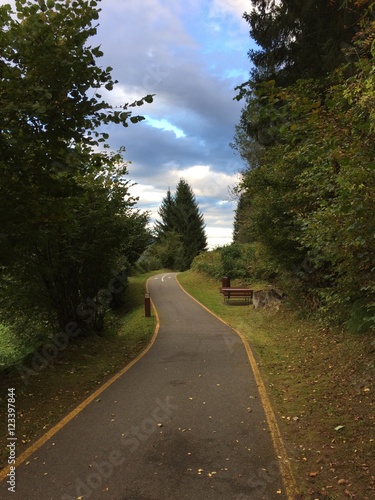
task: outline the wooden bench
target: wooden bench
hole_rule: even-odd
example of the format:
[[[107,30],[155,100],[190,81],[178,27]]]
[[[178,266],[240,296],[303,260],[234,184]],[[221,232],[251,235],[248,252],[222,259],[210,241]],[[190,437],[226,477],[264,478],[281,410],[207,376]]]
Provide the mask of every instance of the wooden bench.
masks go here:
[[[223,294],[224,302],[228,301],[231,299],[243,299],[250,304],[250,300],[252,297],[253,290],[251,289],[240,287],[222,287],[219,292]]]

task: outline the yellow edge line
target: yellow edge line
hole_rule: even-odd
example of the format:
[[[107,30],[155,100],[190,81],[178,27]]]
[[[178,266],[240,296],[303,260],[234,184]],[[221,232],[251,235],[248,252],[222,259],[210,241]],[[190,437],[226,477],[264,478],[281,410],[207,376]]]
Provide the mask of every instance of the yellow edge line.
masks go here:
[[[297,487],[289,459],[286,452],[281,434],[263,381],[256,361],[254,355],[246,338],[243,333],[233,327],[200,302],[188,292],[183,287],[178,280],[176,275],[176,281],[184,292],[197,303],[217,319],[230,328],[240,337],[243,343],[256,381],[268,424],[270,429],[273,443],[279,462],[280,469],[285,489],[289,500],[295,499],[298,492]]]
[[[32,445],[28,448],[17,458],[15,466],[18,467],[24,462],[35,452],[50,439],[69,422],[74,418],[85,408],[111,385],[123,375],[135,364],[150,350],[156,339],[159,332],[160,323],[158,313],[151,299],[151,302],[156,319],[156,327],[150,342],[142,352],[119,372],[115,375],[92,394],[52,428],[48,431]],[[0,473],[0,482],[6,478],[10,470],[10,466],[3,469]],[[147,279],[146,290],[148,291],[148,281]]]

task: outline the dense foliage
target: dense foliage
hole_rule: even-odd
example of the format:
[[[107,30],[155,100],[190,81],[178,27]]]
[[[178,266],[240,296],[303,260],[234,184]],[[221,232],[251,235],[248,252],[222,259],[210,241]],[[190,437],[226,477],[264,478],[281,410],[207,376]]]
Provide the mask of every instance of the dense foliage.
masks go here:
[[[362,16],[361,1],[353,2],[344,2],[340,0],[306,0],[302,1],[290,0],[252,0],[252,10],[244,15],[245,20],[249,23],[252,37],[257,43],[258,48],[249,51],[249,56],[254,65],[251,76],[253,81],[258,82],[275,79],[279,85],[288,85],[302,78],[325,78],[327,74],[333,71],[340,62],[344,62],[346,57],[342,49],[350,44],[356,32],[358,23]]]
[[[129,265],[135,262],[146,246],[149,236],[146,229],[147,217],[135,208],[136,200],[130,196],[127,168],[120,153],[108,153],[107,134],[97,131],[102,124],[117,123],[127,127],[129,121],[137,123],[143,117],[133,116],[129,109],[152,101],[152,96],[147,96],[132,104],[126,104],[120,109],[114,109],[101,98],[100,89],[112,90],[116,83],[111,76],[111,68],[101,69],[95,60],[102,55],[99,48],[89,46],[88,41],[96,32],[95,23],[99,16],[98,2],[91,0],[76,2],[57,0],[16,0],[14,13],[9,5],[0,6],[0,128],[0,192],[1,206],[0,219],[2,235],[0,242],[0,292],[3,305],[1,319],[17,326],[17,321],[45,321],[66,330],[67,324],[100,329],[106,307],[117,297],[116,293],[124,289]]]
[[[236,132],[235,146],[247,163],[239,190],[241,202],[237,208],[235,239],[260,242],[287,290],[305,298],[307,304],[318,309],[321,317],[338,323],[345,322],[354,331],[367,330],[375,325],[375,148],[375,69],[375,25],[372,3],[366,1],[328,2],[307,2],[303,9],[297,11],[291,8],[292,1],[277,2],[254,2],[263,6],[247,16],[252,28],[252,34],[263,49],[252,56],[255,67],[252,80],[239,88],[239,97],[247,100]],[[302,33],[313,30],[316,43],[327,57],[321,59],[321,66],[312,64],[306,73],[306,63],[315,57]],[[327,27],[323,17],[312,16],[311,11],[324,3],[332,11]],[[255,18],[263,20],[262,31],[272,38],[263,39],[254,27]],[[286,13],[290,23],[299,28],[286,36],[283,27]],[[291,41],[282,59],[280,53],[280,39]],[[329,48],[341,48],[339,57],[330,58]],[[269,70],[270,61],[278,57],[278,63]]]
[[[232,279],[241,279],[245,282],[270,278],[266,270],[262,266],[262,261],[259,257],[258,250],[256,244],[246,244],[232,243],[198,255],[193,261],[191,268],[195,271],[206,274],[219,280],[225,277]]]

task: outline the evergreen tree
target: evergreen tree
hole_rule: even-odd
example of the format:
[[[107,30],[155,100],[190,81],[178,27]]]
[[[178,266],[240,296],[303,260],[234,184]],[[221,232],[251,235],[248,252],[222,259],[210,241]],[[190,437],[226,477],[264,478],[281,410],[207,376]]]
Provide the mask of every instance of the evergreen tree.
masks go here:
[[[345,61],[345,57],[342,51],[343,46],[349,45],[355,33],[356,26],[363,13],[360,3],[351,2],[350,8],[344,8],[344,3],[340,0],[307,0],[303,1],[295,0],[283,0],[279,2],[272,0],[252,0],[253,8],[250,13],[245,13],[244,17],[250,26],[250,34],[260,49],[249,51],[249,56],[254,66],[252,73],[252,80],[257,82],[274,78],[279,85],[287,85],[299,79],[306,78],[316,78],[323,79],[341,63]]]
[[[203,216],[200,212],[197,204],[195,196],[191,188],[187,182],[181,179],[178,184],[176,190],[175,198],[174,217],[175,229],[180,235],[184,250],[184,256],[183,269],[189,268],[195,256],[196,256],[207,248],[207,241],[204,228],[205,226]]]
[[[162,203],[158,211],[158,215],[161,217],[161,221],[156,221],[154,229],[156,234],[159,239],[166,235],[170,231],[173,229],[173,212],[175,204],[170,189],[168,189],[166,197],[162,201]]]
[[[203,215],[200,213],[195,196],[190,186],[185,180],[181,179],[178,184],[174,195],[168,190],[167,196],[163,200],[162,204],[158,212],[162,220],[155,223],[155,229],[159,243],[165,244],[169,242],[173,241],[175,259],[172,267],[179,269],[184,270],[189,268],[195,256],[206,250],[207,244]],[[171,267],[170,251],[165,253],[168,254],[168,263],[163,262],[167,267]],[[179,241],[178,249],[176,249],[176,245]]]

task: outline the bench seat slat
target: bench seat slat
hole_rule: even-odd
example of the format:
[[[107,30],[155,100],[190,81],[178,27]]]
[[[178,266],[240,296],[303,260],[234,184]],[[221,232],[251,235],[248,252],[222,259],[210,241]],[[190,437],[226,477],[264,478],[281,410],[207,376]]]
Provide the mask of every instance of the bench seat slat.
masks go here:
[[[246,288],[242,287],[236,287],[230,288],[222,287],[219,291],[223,294],[224,300],[224,301],[233,298],[245,298],[248,302],[251,296],[252,297],[253,290],[251,289]]]

